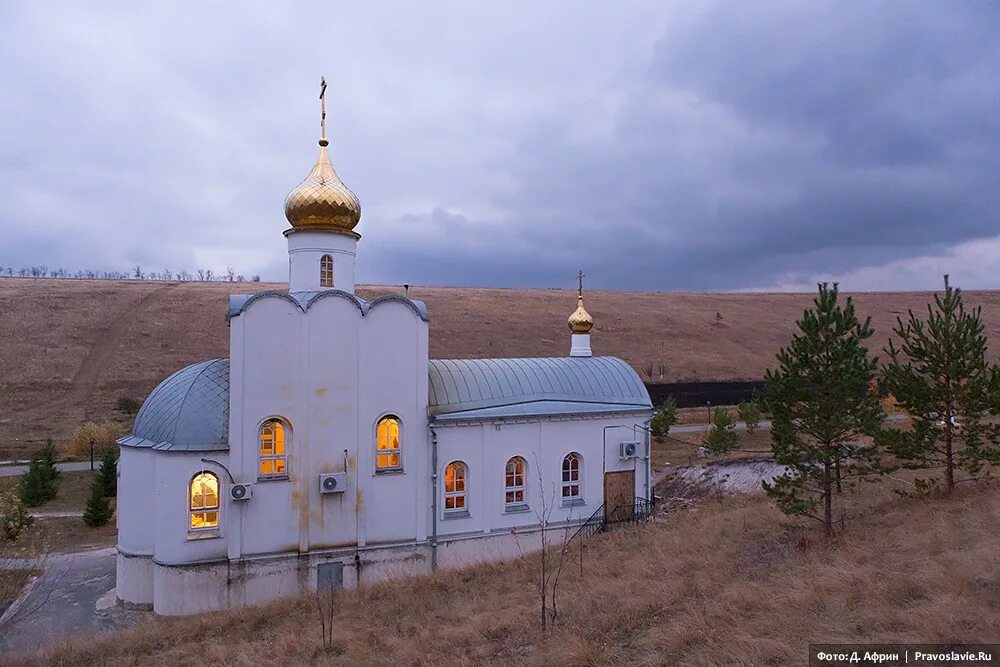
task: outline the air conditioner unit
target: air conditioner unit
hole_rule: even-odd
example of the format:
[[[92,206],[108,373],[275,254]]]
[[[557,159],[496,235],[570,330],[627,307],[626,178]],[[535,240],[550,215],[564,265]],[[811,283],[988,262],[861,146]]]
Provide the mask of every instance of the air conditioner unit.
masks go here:
[[[234,501],[243,501],[251,499],[253,494],[252,484],[233,484],[230,488],[230,498]]]
[[[641,447],[641,443],[638,441],[625,441],[620,443],[619,455],[620,453],[620,459],[625,460],[633,459],[638,457]]]
[[[321,494],[342,493],[346,490],[347,484],[347,473],[324,473],[319,475],[319,486]]]

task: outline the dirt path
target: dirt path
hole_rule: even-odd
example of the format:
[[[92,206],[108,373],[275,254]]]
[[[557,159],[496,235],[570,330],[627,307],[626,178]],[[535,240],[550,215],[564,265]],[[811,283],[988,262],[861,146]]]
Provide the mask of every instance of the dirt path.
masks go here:
[[[4,422],[9,422],[16,418],[30,416],[44,412],[76,405],[86,400],[93,393],[104,370],[112,360],[116,350],[134,320],[136,313],[145,309],[162,297],[164,292],[177,287],[180,283],[174,282],[158,288],[145,295],[114,318],[107,329],[102,329],[98,334],[94,344],[71,381],[71,390],[65,395],[9,416]]]

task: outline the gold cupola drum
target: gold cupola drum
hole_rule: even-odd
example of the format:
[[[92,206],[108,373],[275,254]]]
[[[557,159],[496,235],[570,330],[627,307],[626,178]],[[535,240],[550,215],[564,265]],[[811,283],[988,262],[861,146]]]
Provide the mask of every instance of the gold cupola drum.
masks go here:
[[[287,195],[284,207],[285,215],[292,228],[299,230],[328,231],[356,236],[354,229],[361,218],[361,205],[355,194],[342,182],[333,166],[328,153],[329,142],[326,136],[326,126],[325,97],[326,83],[324,78],[321,83],[321,95],[322,111],[320,149],[316,163],[305,179]]]

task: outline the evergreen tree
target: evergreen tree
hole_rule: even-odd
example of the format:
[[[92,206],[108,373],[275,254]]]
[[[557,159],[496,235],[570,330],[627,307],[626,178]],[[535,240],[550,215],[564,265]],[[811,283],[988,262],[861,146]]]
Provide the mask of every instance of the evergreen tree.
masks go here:
[[[39,506],[52,499],[57,495],[58,490],[59,472],[54,463],[54,449],[50,439],[46,446],[35,454],[31,459],[28,470],[21,478],[19,484],[19,492],[24,505],[31,507]]]
[[[735,428],[735,421],[726,408],[720,406],[715,408],[713,412],[713,420],[710,429],[706,434],[704,444],[705,448],[710,454],[719,455],[730,453],[739,447],[739,435]]]
[[[91,484],[90,495],[87,500],[84,510],[83,519],[86,525],[93,527],[97,527],[105,524],[112,518],[114,511],[109,501],[105,496],[105,492],[103,482],[99,475],[95,475]]]
[[[894,333],[899,339],[899,347],[890,339],[887,351],[889,361],[884,368],[883,390],[894,397],[896,404],[910,416],[911,426],[908,430],[886,429],[880,439],[887,449],[908,466],[924,468],[943,468],[946,486],[949,491],[954,487],[956,468],[976,476],[984,463],[1000,461],[1000,429],[997,425],[984,423],[984,416],[998,413],[1000,390],[1000,369],[987,361],[987,342],[979,308],[966,312],[960,289],[950,286],[947,274],[944,278],[944,294],[934,294],[934,305],[928,304],[926,320],[921,320],[910,310],[906,322],[899,318]]]
[[[833,533],[835,485],[843,478],[858,478],[879,470],[875,447],[847,447],[844,442],[865,434],[873,435],[879,430],[883,415],[878,395],[867,391],[878,364],[862,343],[873,335],[869,317],[863,323],[858,320],[852,299],[848,298],[843,306],[838,302],[838,285],[831,286],[820,284],[814,307],[805,311],[791,342],[777,353],[778,369],[766,373],[765,405],[772,418],[772,447],[775,460],[789,470],[762,487],[784,513],[812,518],[822,523],[827,537]]]
[[[748,434],[753,434],[759,427],[762,416],[762,412],[758,400],[753,400],[740,403],[738,407],[738,413],[740,420],[744,422]]]
[[[104,491],[105,497],[115,497],[117,490],[117,466],[118,454],[117,447],[115,446],[107,449],[103,455],[100,467],[97,476],[101,481]]]
[[[656,412],[650,422],[649,426],[651,434],[656,437],[664,437],[668,434],[670,429],[677,422],[677,405],[675,399],[669,395],[662,405]]]

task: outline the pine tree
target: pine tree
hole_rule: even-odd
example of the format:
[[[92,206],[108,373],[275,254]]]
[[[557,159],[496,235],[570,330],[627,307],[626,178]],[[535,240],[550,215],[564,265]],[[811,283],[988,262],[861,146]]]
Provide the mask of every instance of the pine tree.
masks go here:
[[[46,446],[35,454],[30,461],[28,470],[22,477],[19,483],[19,493],[24,504],[30,507],[39,506],[56,497],[58,490],[59,472],[54,463],[54,449],[50,439]]]
[[[675,399],[669,395],[662,405],[656,412],[650,422],[649,426],[651,434],[656,437],[665,437],[677,420],[677,405]]]
[[[777,353],[778,369],[766,373],[765,407],[772,419],[772,448],[775,460],[788,467],[788,472],[763,485],[766,492],[786,514],[810,517],[822,523],[827,537],[833,534],[835,492],[842,478],[858,478],[879,471],[875,447],[848,447],[846,442],[865,434],[875,435],[883,418],[879,396],[867,390],[878,364],[862,343],[874,334],[868,318],[863,323],[858,320],[852,299],[848,298],[842,307],[838,301],[838,285],[820,284],[814,307],[805,311],[791,342]]]
[[[947,274],[944,278],[944,294],[934,294],[934,305],[928,304],[926,320],[921,320],[910,310],[906,322],[899,318],[894,333],[899,339],[899,348],[891,339],[886,352],[890,360],[884,367],[883,390],[893,396],[897,405],[910,415],[911,426],[908,430],[887,429],[880,438],[888,450],[908,466],[923,468],[943,468],[946,486],[949,491],[954,487],[956,468],[976,476],[984,463],[1000,461],[1000,429],[997,425],[984,423],[984,416],[998,413],[1000,390],[1000,368],[987,362],[987,344],[979,307],[970,312],[965,310],[960,289],[950,286]]]
[[[118,456],[117,447],[110,447],[103,453],[101,464],[97,476],[101,481],[104,491],[105,497],[115,497],[117,490],[117,464]]]
[[[758,429],[762,418],[762,414],[758,400],[753,400],[740,403],[738,407],[738,413],[740,420],[744,422],[747,434],[753,434]]]
[[[726,408],[722,407],[716,407],[713,412],[713,420],[710,429],[706,434],[704,442],[705,449],[712,455],[721,455],[729,453],[737,449],[740,441],[739,434],[735,429],[735,421]]]
[[[112,518],[114,511],[109,501],[105,496],[105,492],[103,483],[99,475],[93,477],[91,485],[90,494],[85,505],[83,517],[85,524],[91,527],[97,527],[105,524]]]

